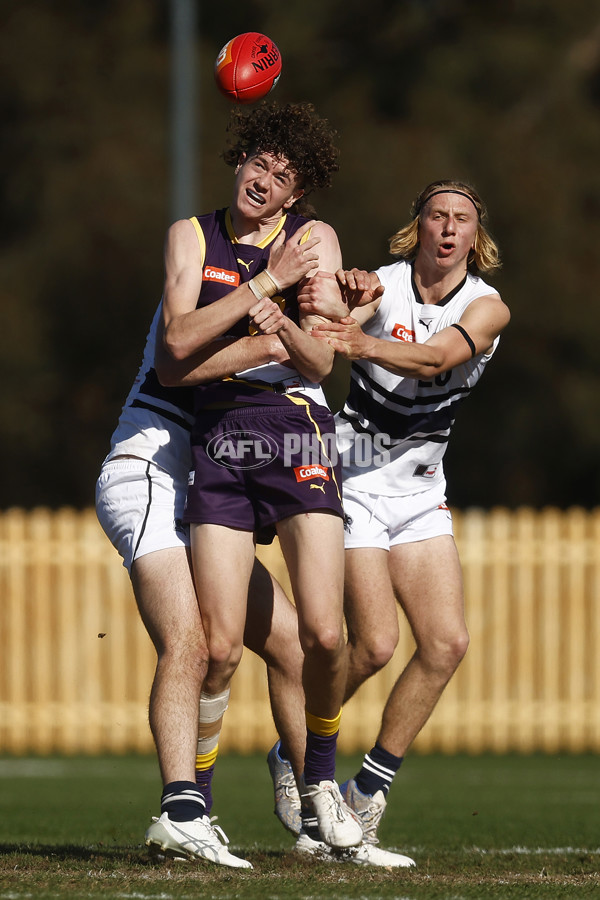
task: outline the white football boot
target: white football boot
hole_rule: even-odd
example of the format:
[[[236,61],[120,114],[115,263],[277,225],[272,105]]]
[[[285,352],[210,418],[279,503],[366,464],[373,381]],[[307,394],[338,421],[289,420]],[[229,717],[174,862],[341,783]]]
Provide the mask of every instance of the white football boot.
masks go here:
[[[316,817],[321,838],[327,845],[340,849],[358,846],[363,838],[363,832],[361,824],[357,816],[347,806],[342,797],[339,787],[335,781],[325,780],[317,784],[306,785],[303,781],[301,787],[301,799],[310,805]]]
[[[341,850],[334,849],[323,842],[312,839],[305,832],[301,832],[293,850],[301,854],[310,855],[318,859],[329,862],[349,862],[360,865],[368,865],[389,868],[407,868],[416,866],[414,860],[407,856],[382,849],[375,845],[364,841],[357,847]]]
[[[267,757],[268,764],[274,788],[275,805],[274,812],[286,829],[296,836],[300,835],[301,825],[301,802],[294,775],[290,762],[279,757],[278,751],[280,743],[279,740],[270,751]]]
[[[228,839],[221,828],[212,824],[215,817],[211,820],[207,815],[185,822],[175,822],[169,819],[168,813],[164,813],[158,818],[153,817],[153,822],[146,831],[145,842],[151,853],[176,859],[201,860],[235,868],[253,868],[249,861],[235,856],[227,849]]]

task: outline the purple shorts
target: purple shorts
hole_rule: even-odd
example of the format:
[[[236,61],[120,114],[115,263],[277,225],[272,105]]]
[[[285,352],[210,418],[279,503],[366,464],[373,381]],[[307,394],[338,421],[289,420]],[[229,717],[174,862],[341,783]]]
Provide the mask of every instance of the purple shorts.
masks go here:
[[[238,408],[230,410],[205,410],[198,415],[192,436],[192,462],[183,521],[188,523],[215,524],[255,532],[259,543],[270,543],[276,532],[275,524],[282,519],[309,511],[324,510],[343,517],[340,468],[337,459],[334,417],[327,408],[306,403],[301,405]]]

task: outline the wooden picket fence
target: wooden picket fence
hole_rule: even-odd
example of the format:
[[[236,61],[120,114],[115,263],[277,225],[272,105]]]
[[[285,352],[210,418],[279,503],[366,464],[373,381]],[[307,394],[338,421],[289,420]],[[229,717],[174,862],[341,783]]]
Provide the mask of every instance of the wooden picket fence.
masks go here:
[[[471,645],[467,655],[414,748],[421,752],[599,752],[600,740],[600,510],[454,510],[456,538],[463,566]],[[138,617],[128,577],[90,509],[81,512],[66,508],[56,511],[10,509],[0,514],[0,753],[83,753],[152,751],[152,741],[147,721],[147,701],[155,663],[154,650]],[[265,752],[275,737],[268,701],[264,663],[247,652],[236,675],[221,744],[222,751]],[[409,629],[401,617],[401,640],[394,658],[385,670],[365,684],[344,710],[340,743],[342,753],[368,749],[377,733],[384,699],[414,649]],[[276,544],[259,552],[262,561],[289,587],[281,555]]]

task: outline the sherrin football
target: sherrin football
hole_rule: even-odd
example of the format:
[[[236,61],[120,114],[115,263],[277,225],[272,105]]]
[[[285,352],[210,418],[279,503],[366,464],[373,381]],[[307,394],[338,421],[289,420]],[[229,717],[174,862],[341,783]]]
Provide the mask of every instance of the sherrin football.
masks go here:
[[[280,52],[274,42],[264,34],[248,31],[233,38],[220,50],[215,63],[215,77],[218,88],[230,101],[243,104],[255,102],[268,94],[276,84],[280,76],[282,65]]]

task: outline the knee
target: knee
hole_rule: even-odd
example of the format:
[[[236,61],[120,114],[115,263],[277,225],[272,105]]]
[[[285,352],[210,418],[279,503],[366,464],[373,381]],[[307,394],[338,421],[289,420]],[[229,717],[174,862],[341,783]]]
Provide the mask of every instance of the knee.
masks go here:
[[[359,670],[365,677],[369,677],[384,668],[393,656],[397,643],[397,636],[385,634],[373,636],[366,640],[350,637],[348,647],[350,663],[354,669]]]
[[[426,646],[418,648],[421,655],[432,669],[436,670],[445,680],[449,679],[454,673],[467,652],[469,641],[468,631],[464,627],[435,637],[431,640],[426,642]]]
[[[448,637],[444,646],[444,656],[447,668],[454,672],[464,657],[467,651],[469,643],[469,635],[465,627]]]
[[[154,640],[155,647],[158,659],[158,665],[162,668],[171,668],[189,672],[191,678],[195,673],[200,679],[204,679],[208,668],[209,656],[207,644],[203,631],[200,629],[182,633],[178,631]]]
[[[232,677],[240,662],[243,650],[243,646],[239,646],[235,643],[229,640],[224,636],[210,638],[208,643],[209,665],[209,676],[217,674],[222,678],[228,679]]]
[[[305,627],[300,629],[300,644],[305,656],[317,656],[332,659],[339,657],[343,654],[343,632],[341,626],[337,627],[333,624],[317,627]]]
[[[151,635],[158,656],[173,656],[196,657],[200,656],[207,658],[208,654],[206,638],[203,630],[200,626],[187,628],[177,627],[165,629],[159,634],[155,633]]]
[[[277,647],[256,651],[258,656],[262,658],[269,671],[279,673],[285,677],[290,678],[298,678],[303,666],[305,655],[301,645],[298,639],[297,631],[292,640],[283,643]]]

